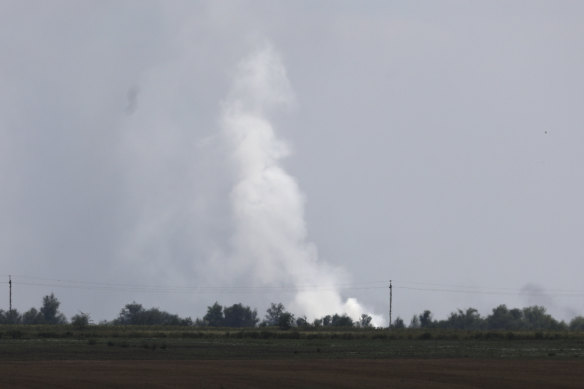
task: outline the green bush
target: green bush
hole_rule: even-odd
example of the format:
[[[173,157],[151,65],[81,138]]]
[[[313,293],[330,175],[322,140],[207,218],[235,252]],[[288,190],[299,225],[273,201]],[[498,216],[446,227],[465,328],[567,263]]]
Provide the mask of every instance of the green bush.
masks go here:
[[[419,339],[424,340],[429,340],[433,338],[432,333],[428,332],[423,332],[419,337]]]
[[[18,330],[12,330],[7,332],[7,335],[13,339],[20,339],[24,336],[23,335],[22,331]]]
[[[90,319],[89,314],[88,314],[81,312],[78,314],[74,315],[71,319],[71,323],[75,329],[79,330],[83,330],[89,326]]]

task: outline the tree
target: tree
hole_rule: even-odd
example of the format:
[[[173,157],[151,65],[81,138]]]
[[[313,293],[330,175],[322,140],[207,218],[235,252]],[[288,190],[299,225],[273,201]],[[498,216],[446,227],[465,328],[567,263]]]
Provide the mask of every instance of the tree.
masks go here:
[[[419,314],[419,319],[420,327],[423,328],[432,328],[434,323],[432,319],[432,315],[431,311],[427,310],[425,310],[420,316]]]
[[[484,327],[484,319],[480,315],[477,309],[469,307],[464,313],[463,320],[463,328],[471,330],[476,330],[480,329]]]
[[[523,314],[521,310],[517,309],[513,309],[509,310],[506,305],[503,304],[493,309],[492,314],[488,316],[486,320],[488,328],[494,330],[518,330],[522,329],[523,325]]]
[[[74,315],[71,319],[71,323],[75,328],[80,329],[84,329],[88,326],[90,321],[90,317],[89,314],[83,312],[79,312],[81,313]]]
[[[22,323],[25,324],[39,324],[43,323],[43,318],[41,314],[37,309],[33,307],[22,315]]]
[[[281,303],[271,303],[270,307],[267,309],[265,317],[261,325],[270,326],[277,326],[281,329],[285,330],[291,328],[294,324],[294,315],[291,313],[286,311],[285,306]],[[297,325],[306,327],[308,324],[305,317],[303,318],[298,318],[298,322]]]
[[[334,314],[332,318],[331,324],[332,326],[343,327],[351,327],[354,325],[353,321],[350,317],[345,314],[342,315]]]
[[[305,315],[296,319],[296,326],[300,328],[306,328],[310,327],[310,325]]]
[[[359,326],[363,328],[371,328],[374,326],[370,323],[372,322],[372,318],[371,316],[366,314],[362,314],[360,319],[359,322]]]
[[[60,304],[59,300],[51,292],[51,295],[48,295],[43,298],[43,304],[40,310],[44,323],[49,324],[64,324],[67,322],[66,318],[63,314],[58,311]]]
[[[283,312],[279,317],[278,322],[278,327],[283,330],[287,330],[291,328],[293,326],[294,322],[294,315],[291,313],[287,312]]]
[[[522,313],[524,324],[523,328],[530,330],[561,330],[562,325],[550,315],[546,313],[545,307],[541,306],[533,306],[529,307],[523,308]]]
[[[409,328],[420,328],[420,323],[419,319],[417,315],[414,315],[411,320],[409,326]]]
[[[140,316],[141,318],[140,323],[148,325],[190,325],[192,322],[190,318],[182,319],[177,315],[168,313],[157,308],[151,308],[142,312]]]
[[[472,330],[476,330],[480,329],[484,327],[484,320],[480,316],[479,312],[474,308],[469,308],[465,311],[459,309],[455,312],[452,312],[449,317],[446,321],[440,321],[438,326],[443,328],[458,329]]]
[[[270,326],[274,326],[278,325],[281,315],[286,312],[283,304],[281,303],[275,304],[277,303],[271,303],[270,307],[267,309],[266,314],[264,320],[265,325]]]
[[[126,305],[120,312],[118,318],[114,320],[114,324],[123,325],[192,325],[192,321],[189,317],[184,319],[175,314],[171,314],[154,307],[146,310],[141,304],[134,302]]]
[[[569,325],[569,329],[573,331],[584,331],[584,316],[576,316],[571,320]]]
[[[231,327],[255,327],[259,320],[257,317],[257,311],[255,310],[252,311],[250,307],[244,307],[240,302],[239,304],[235,304],[230,307],[226,307],[223,312],[224,312],[224,326]]]
[[[214,305],[208,307],[207,313],[203,318],[204,322],[209,326],[215,327],[219,327],[224,325],[223,307],[215,301]]]
[[[398,329],[402,329],[405,328],[405,324],[403,320],[399,317],[398,317],[393,321],[392,326],[392,328]]]
[[[114,322],[115,324],[122,325],[131,325],[144,324],[142,315],[145,311],[142,305],[137,303],[135,301],[129,304],[126,304],[124,308],[122,308],[118,317]]]
[[[6,311],[0,310],[0,324],[19,324],[22,322],[22,318],[18,311],[15,309],[11,309],[13,310]]]

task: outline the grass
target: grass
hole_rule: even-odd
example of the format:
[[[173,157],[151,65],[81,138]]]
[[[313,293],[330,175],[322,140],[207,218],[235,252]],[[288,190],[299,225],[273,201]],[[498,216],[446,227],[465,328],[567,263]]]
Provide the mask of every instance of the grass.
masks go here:
[[[271,328],[241,329],[226,328],[208,329],[192,327],[134,326],[90,326],[84,329],[76,329],[71,326],[18,326],[2,325],[0,329],[0,360],[59,360],[66,359],[89,360],[125,359],[162,360],[201,359],[285,359],[392,358],[478,358],[499,359],[516,358],[561,359],[584,358],[584,332],[541,332],[413,330],[335,329],[315,329],[283,331]]]

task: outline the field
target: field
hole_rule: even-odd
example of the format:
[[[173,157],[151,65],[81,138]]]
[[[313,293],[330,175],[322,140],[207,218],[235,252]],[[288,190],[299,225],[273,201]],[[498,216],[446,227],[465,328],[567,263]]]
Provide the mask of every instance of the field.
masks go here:
[[[93,326],[83,329],[76,329],[70,326],[0,326],[0,387],[139,387],[147,383],[156,387],[319,387],[447,387],[581,387],[584,380],[584,333],[573,332],[487,332],[403,330],[399,331],[351,329],[343,330],[300,330],[252,329],[246,330],[220,329],[208,330],[189,327],[131,327]]]
[[[385,387],[406,388],[581,388],[584,377],[584,363],[575,361],[525,360],[421,359],[398,359],[380,360],[358,359],[322,360],[223,360],[179,361],[67,361],[11,362],[0,364],[0,387],[46,388],[50,386],[62,388],[94,388],[117,387],[129,388],[154,387],[243,388],[375,388]]]

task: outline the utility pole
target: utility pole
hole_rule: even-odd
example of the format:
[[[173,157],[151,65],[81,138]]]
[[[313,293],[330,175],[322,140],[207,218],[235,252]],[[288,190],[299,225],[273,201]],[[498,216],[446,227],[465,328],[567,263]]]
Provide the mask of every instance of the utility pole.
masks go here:
[[[11,277],[9,274],[9,312],[12,312],[12,284]]]
[[[388,329],[391,330],[392,320],[392,282],[390,279],[389,286],[389,294],[390,298],[389,303],[389,324]]]

